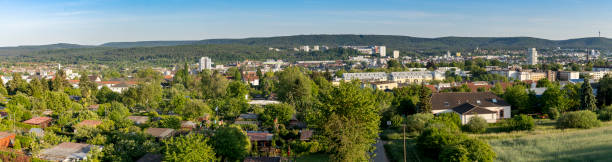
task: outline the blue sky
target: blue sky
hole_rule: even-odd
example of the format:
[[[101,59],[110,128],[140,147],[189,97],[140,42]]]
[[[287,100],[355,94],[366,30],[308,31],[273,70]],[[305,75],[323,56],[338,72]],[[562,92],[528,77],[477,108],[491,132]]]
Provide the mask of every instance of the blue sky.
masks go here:
[[[612,2],[607,1],[567,0],[516,0],[510,1],[490,0],[379,0],[375,1],[355,0],[308,0],[302,1],[280,0],[227,0],[203,1],[169,0],[162,1],[152,0],[121,1],[117,0],[86,0],[78,1],[56,0],[0,0],[0,46],[30,45],[60,43],[71,43],[93,45],[116,41],[175,40],[195,40],[217,38],[236,38],[278,36],[305,34],[380,34],[425,37],[463,36],[489,37],[510,36],[527,36],[551,39],[562,39],[597,36],[597,31],[602,30],[602,36],[612,37]]]

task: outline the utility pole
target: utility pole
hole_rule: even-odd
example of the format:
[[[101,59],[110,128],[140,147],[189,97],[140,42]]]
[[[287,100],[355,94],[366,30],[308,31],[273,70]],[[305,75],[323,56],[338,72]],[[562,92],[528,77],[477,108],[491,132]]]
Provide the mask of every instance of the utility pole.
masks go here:
[[[402,139],[403,137],[403,148],[404,162],[407,162],[406,147],[406,137],[405,133],[406,125],[406,120],[404,120],[404,124],[402,124],[403,128],[403,132],[402,137],[403,135]]]

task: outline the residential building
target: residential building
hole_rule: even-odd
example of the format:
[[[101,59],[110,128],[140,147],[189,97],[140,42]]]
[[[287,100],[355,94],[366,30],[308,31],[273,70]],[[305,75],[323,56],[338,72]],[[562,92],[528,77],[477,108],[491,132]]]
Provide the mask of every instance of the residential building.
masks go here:
[[[23,122],[26,124],[38,126],[42,128],[46,128],[46,127],[50,126],[50,124],[52,120],[52,118],[48,117],[35,117],[25,121]]]
[[[386,57],[386,46],[376,46],[377,52],[378,53],[380,54],[380,57]]]
[[[365,73],[344,73],[343,75],[343,79],[347,81],[353,80],[356,79],[363,81],[386,81],[388,80],[388,76],[387,73],[383,72],[367,72]]]
[[[307,45],[303,46],[301,46],[300,49],[301,51],[310,52],[310,47]]]
[[[432,113],[437,114],[441,113],[454,112],[461,115],[461,120],[463,124],[467,123],[472,116],[481,116],[490,123],[493,123],[500,119],[511,117],[511,106],[502,99],[491,92],[457,92],[455,93],[433,93],[431,99]]]
[[[558,79],[561,81],[567,81],[575,79],[579,79],[579,72],[567,71],[559,71],[558,74]]]
[[[391,80],[396,82],[399,83],[421,83],[427,81],[434,80],[434,77],[433,72],[429,71],[411,71],[407,72],[391,72],[390,75]]]
[[[381,81],[377,82],[363,83],[362,86],[363,87],[369,86],[370,88],[378,90],[390,90],[394,89],[398,87],[398,83],[397,82],[389,81]]]
[[[536,48],[529,48],[527,51],[528,57],[529,55],[528,64],[530,65],[534,65],[538,64],[538,54]]]
[[[92,145],[80,143],[65,142],[48,149],[41,150],[38,156],[38,158],[45,160],[52,161],[61,161],[65,162],[70,161],[78,161],[87,160],[87,155],[91,150],[96,149],[100,149],[99,147]]]
[[[199,64],[200,68],[199,66],[199,71],[201,71],[205,69],[212,69],[212,65],[213,63],[211,59],[207,57],[201,57]]]
[[[531,72],[529,77],[531,78],[529,80],[537,81],[541,79],[546,78],[547,74],[544,72]]]
[[[11,145],[13,140],[14,141],[16,135],[15,133],[5,132],[0,132],[0,149],[4,149],[8,147],[9,147],[10,143]]]
[[[144,132],[146,133],[157,138],[162,139],[168,138],[174,136],[175,130],[170,128],[149,128]]]
[[[398,50],[394,50],[393,53],[393,58],[398,59],[400,56],[400,51]]]

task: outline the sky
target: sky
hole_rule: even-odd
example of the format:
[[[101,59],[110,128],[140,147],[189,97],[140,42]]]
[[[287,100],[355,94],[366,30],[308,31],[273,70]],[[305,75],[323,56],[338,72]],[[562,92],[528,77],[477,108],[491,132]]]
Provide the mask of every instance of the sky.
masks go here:
[[[525,36],[557,40],[597,36],[599,30],[603,37],[612,37],[612,1],[596,0],[439,0],[308,0],[301,1],[285,0],[212,0],[208,1],[186,0],[84,0],[77,1],[60,0],[0,0],[0,46],[36,45],[60,43],[70,43],[88,45],[97,45],[108,42],[166,40],[197,40],[219,38],[238,38],[280,36],[307,34],[371,34],[400,35],[431,38],[449,36],[490,37]]]

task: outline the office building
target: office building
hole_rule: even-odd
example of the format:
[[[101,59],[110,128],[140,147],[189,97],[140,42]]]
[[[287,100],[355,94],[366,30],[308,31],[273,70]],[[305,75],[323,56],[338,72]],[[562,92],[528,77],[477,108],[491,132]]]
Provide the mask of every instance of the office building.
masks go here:
[[[200,65],[199,71],[201,71],[205,69],[212,69],[212,64],[213,64],[211,59],[207,57],[202,57],[200,60],[199,66]]]
[[[537,56],[537,52],[536,48],[529,48],[527,53],[529,56],[529,57],[528,61],[529,65],[536,65],[538,62]]]

